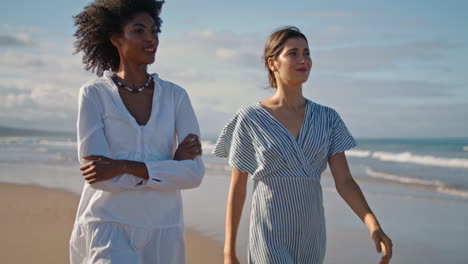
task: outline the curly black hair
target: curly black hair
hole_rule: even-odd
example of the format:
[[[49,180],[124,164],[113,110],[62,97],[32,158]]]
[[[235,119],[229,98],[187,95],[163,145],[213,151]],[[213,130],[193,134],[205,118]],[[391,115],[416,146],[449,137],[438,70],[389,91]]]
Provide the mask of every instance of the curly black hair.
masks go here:
[[[96,0],[85,7],[83,11],[77,15],[73,17],[75,26],[78,28],[74,34],[76,40],[74,44],[75,48],[75,54],[83,51],[84,54],[82,60],[85,65],[86,70],[94,71],[100,77],[105,70],[117,71],[120,63],[120,58],[117,48],[111,43],[109,38],[112,33],[122,33],[123,25],[134,17],[137,13],[144,12],[148,13],[154,21],[159,33],[162,21],[159,16],[164,1],[146,0]]]

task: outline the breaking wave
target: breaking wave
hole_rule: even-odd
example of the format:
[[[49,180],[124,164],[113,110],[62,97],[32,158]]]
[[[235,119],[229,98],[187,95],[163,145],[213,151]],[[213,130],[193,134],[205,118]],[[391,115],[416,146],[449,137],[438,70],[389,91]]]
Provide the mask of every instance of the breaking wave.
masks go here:
[[[351,150],[346,152],[347,157],[348,156],[361,158],[365,158],[369,157],[380,160],[385,161],[400,163],[408,163],[429,166],[449,167],[454,168],[468,168],[468,159],[461,158],[457,158],[439,157],[427,155],[416,155],[410,152],[406,152],[396,153],[380,151],[356,150]]]
[[[468,199],[468,190],[459,188],[455,186],[436,180],[426,180],[412,177],[393,174],[383,172],[375,170],[371,168],[367,167],[365,171],[368,176],[382,180],[388,181],[392,182],[406,185],[409,187],[414,187],[418,188],[432,191],[447,195],[459,197],[466,199]]]

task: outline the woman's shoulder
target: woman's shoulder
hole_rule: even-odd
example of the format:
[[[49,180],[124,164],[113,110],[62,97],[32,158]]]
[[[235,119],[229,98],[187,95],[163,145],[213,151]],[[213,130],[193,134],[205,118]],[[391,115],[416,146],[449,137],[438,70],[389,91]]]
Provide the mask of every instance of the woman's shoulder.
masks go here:
[[[257,102],[241,107],[237,112],[237,114],[246,117],[251,117],[257,115],[260,110],[260,108],[259,110],[260,104]]]
[[[90,80],[83,85],[81,86],[80,91],[85,94],[107,91],[113,90],[112,89],[112,82],[110,78],[111,78],[112,72],[110,71],[104,71],[102,76],[94,78],[95,79]]]
[[[94,79],[90,80],[81,86],[79,91],[81,95],[88,96],[97,95],[95,94],[101,93],[110,89],[110,85],[103,75]]]
[[[338,122],[340,122],[341,118],[340,114],[333,108],[329,106],[323,105],[313,102],[309,100],[312,106],[310,113],[309,111],[309,116],[310,118],[315,120],[319,120],[328,124],[332,126]]]
[[[179,85],[173,82],[162,79],[161,79],[157,73],[153,73],[152,75],[154,79],[155,83],[157,83],[157,89],[158,89],[162,90],[159,92],[170,93],[168,94],[173,94],[177,97],[182,96],[188,96],[186,89],[185,89]]]
[[[252,120],[257,110],[256,109],[255,104],[251,104],[251,105],[244,106],[237,110],[233,116],[228,123],[228,126],[234,125],[238,126],[242,126],[248,124],[246,123],[250,123],[250,120]]]
[[[316,114],[315,115],[319,114],[320,116],[327,117],[331,117],[337,114],[336,110],[329,106],[323,105],[313,101],[309,99],[307,99],[307,100],[311,107],[312,111],[310,111],[311,116],[312,115]]]

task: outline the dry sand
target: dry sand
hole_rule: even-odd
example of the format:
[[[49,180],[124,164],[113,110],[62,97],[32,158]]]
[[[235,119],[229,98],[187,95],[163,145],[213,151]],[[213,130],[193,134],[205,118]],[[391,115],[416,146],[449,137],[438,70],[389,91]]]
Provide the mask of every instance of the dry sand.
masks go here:
[[[1,221],[0,228],[0,248],[1,262],[10,264],[21,263],[34,263],[61,264],[68,263],[68,243],[79,199],[77,195],[64,191],[33,186],[20,185],[1,183],[0,188],[0,217]],[[199,264],[222,263],[222,246],[213,240],[193,230],[186,230],[187,264]]]

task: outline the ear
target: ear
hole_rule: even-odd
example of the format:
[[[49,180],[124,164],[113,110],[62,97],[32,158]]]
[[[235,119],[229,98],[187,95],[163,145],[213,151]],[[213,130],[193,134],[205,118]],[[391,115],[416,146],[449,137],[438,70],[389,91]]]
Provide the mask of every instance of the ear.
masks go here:
[[[117,49],[120,45],[120,35],[115,33],[112,33],[109,38],[110,41]]]
[[[271,57],[270,56],[267,60],[268,66],[271,71],[274,72],[276,71],[276,63],[275,59],[274,59]]]

